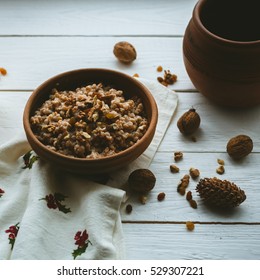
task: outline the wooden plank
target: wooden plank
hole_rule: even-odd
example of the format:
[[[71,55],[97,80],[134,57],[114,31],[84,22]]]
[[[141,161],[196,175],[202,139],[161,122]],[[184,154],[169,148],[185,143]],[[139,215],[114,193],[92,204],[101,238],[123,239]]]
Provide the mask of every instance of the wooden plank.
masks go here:
[[[260,226],[244,225],[207,225],[195,224],[195,229],[191,232],[186,230],[186,226],[183,224],[166,225],[154,224],[123,224],[126,253],[125,254],[125,259],[170,260],[208,260],[212,259],[219,260],[251,260],[260,258]]]
[[[39,1],[27,0],[23,1],[15,0],[1,1],[0,6],[1,29],[0,35],[83,35],[87,36],[108,35],[148,35],[152,36],[163,35],[182,35],[191,16],[192,10],[197,0],[177,0],[173,1],[163,0],[151,0],[148,2],[144,0],[121,1],[115,0],[110,1],[102,0],[76,0],[72,1],[68,0],[55,0]]]
[[[144,78],[156,81],[158,76],[164,75],[156,71],[157,65],[162,65],[166,70],[169,69],[174,73],[178,75],[178,80],[171,89],[195,90],[187,75],[184,66],[182,58],[182,38],[113,38],[109,37],[87,38],[39,38],[23,37],[0,38],[0,57],[1,67],[5,67],[8,71],[8,75],[0,78],[0,90],[31,90],[50,77],[65,71],[80,68],[87,68],[91,67],[108,68],[124,72],[130,75],[137,73]],[[121,40],[129,40],[135,47],[137,51],[137,60],[130,65],[126,65],[119,62],[113,54],[113,48],[114,44]]]
[[[159,148],[159,152],[168,152],[172,155],[173,151],[194,152],[206,152],[221,153],[226,152],[226,145],[229,139],[234,136],[240,134],[247,134],[253,139],[254,145],[253,152],[260,153],[260,140],[258,136],[260,135],[260,128],[258,124],[258,117],[260,113],[260,107],[241,110],[234,110],[217,106],[211,103],[199,93],[180,92],[179,94],[179,103],[176,112],[164,138]],[[193,142],[190,137],[184,137],[179,131],[176,124],[179,117],[192,106],[196,108],[201,118],[201,125],[198,131],[194,135],[198,142]],[[25,104],[30,92],[9,91],[0,91],[0,95],[3,101],[6,95],[15,102],[17,98],[22,98],[21,104]],[[6,79],[12,79],[15,84],[15,81],[12,73],[7,76],[1,78],[0,84],[5,82]],[[21,113],[20,108],[12,114],[15,115]],[[9,112],[6,110],[2,112],[3,116]],[[34,76],[33,70],[31,72],[32,76]],[[18,72],[16,77],[19,77]]]
[[[230,138],[240,134],[245,134],[251,137],[254,143],[254,152],[260,152],[260,140],[258,136],[260,133],[260,127],[258,123],[260,112],[260,106],[246,109],[236,109],[226,108],[212,104],[209,100],[199,93],[192,93],[182,92],[178,93],[179,99],[179,103],[173,119],[159,149],[161,151],[206,152],[212,152],[216,153],[225,152],[227,143]],[[179,131],[177,127],[177,122],[181,115],[192,107],[196,109],[201,118],[200,128],[194,133],[197,143],[192,141],[191,136],[185,137]]]
[[[255,222],[260,223],[259,208],[260,194],[257,190],[260,177],[257,169],[260,164],[260,159],[258,154],[252,154],[241,162],[235,162],[229,158],[226,154],[218,153],[185,153],[183,160],[176,164],[180,168],[180,172],[175,174],[171,173],[169,169],[170,164],[174,163],[172,153],[168,152],[166,153],[158,152],[155,157],[150,167],[157,179],[155,187],[147,196],[147,201],[145,205],[141,204],[138,195],[128,192],[128,200],[122,207],[121,212],[123,221],[149,221],[153,222],[160,221],[183,222],[188,220],[204,222],[245,222],[250,223]],[[224,180],[225,179],[235,183],[239,187],[245,191],[247,198],[239,207],[229,210],[214,209],[205,205],[195,190],[199,179],[205,177],[217,177]],[[177,192],[177,187],[180,180],[185,174],[188,174],[191,167],[198,168],[201,173],[200,178],[196,180],[191,179],[187,191],[191,191],[193,195],[193,199],[197,202],[199,208],[195,209],[191,208],[186,198]],[[225,172],[222,176],[216,173],[216,168],[218,167],[217,158],[225,160]],[[130,215],[125,212],[125,206],[130,203],[134,209]],[[166,195],[165,200],[158,202],[157,195],[163,191]]]

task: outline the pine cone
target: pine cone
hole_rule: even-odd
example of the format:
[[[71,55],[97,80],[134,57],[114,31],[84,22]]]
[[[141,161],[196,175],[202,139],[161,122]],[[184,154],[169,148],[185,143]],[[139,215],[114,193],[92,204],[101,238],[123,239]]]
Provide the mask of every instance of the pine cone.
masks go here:
[[[215,177],[213,178],[207,178],[201,179],[197,185],[196,190],[200,196],[206,203],[224,208],[228,208],[235,207],[241,204],[246,198],[245,192],[239,188],[233,183],[226,180],[221,180]]]

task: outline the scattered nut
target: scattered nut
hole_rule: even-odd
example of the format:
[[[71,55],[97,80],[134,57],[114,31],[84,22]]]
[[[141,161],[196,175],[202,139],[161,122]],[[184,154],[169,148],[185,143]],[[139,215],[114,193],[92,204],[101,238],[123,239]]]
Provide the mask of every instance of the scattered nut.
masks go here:
[[[154,187],[156,182],[156,178],[154,174],[148,169],[137,169],[131,173],[128,179],[128,184],[130,189],[137,192],[141,193],[145,193],[151,191]]]
[[[240,159],[250,154],[253,149],[253,142],[251,138],[249,136],[245,135],[237,135],[229,140],[226,147],[228,155],[234,159]]]
[[[158,66],[157,68],[157,72],[162,72],[163,68],[162,66]]]
[[[171,74],[170,70],[168,70],[166,71],[165,69],[164,73],[164,77],[158,77],[157,80],[162,84],[165,86],[171,85],[175,83],[177,80],[177,75],[173,74]]]
[[[175,165],[174,164],[170,165],[170,171],[173,173],[178,173],[179,172],[179,168]]]
[[[147,200],[147,196],[142,195],[139,197],[139,202],[140,200],[141,204],[145,205],[143,204],[146,204]]]
[[[194,179],[198,178],[200,175],[200,171],[199,170],[194,168],[190,168],[189,172],[191,177]]]
[[[192,198],[189,202],[191,207],[195,209],[197,209],[197,202],[194,200]]]
[[[194,108],[191,108],[190,110],[186,112],[179,118],[177,122],[177,126],[181,133],[185,135],[188,135],[193,133],[199,128],[201,120],[199,115]]]
[[[132,212],[132,206],[133,205],[129,204],[127,205],[126,206],[126,213],[129,214]]]
[[[225,165],[225,164],[224,160],[220,159],[217,159],[218,164],[221,165]]]
[[[4,77],[7,73],[7,70],[5,68],[1,67],[0,68],[0,75],[1,73]]]
[[[220,165],[216,170],[217,173],[221,175],[224,174],[225,170],[224,166],[222,165]]]
[[[186,195],[186,200],[188,201],[192,200],[192,192],[190,191],[188,191]]]
[[[178,186],[177,188],[177,192],[181,195],[184,196],[186,192],[186,188]]]
[[[136,51],[133,45],[125,41],[121,41],[121,42],[116,43],[113,50],[114,55],[118,58],[118,60],[124,63],[130,63],[136,59],[137,55]]]
[[[164,200],[166,195],[164,194],[166,193],[162,192],[158,194],[157,199],[159,201],[160,201]]]
[[[182,179],[180,181],[177,187],[177,192],[181,194],[181,195],[185,195],[186,191],[187,186],[188,187],[190,176],[188,175],[184,175]]]
[[[139,77],[139,75],[140,74],[136,73],[132,76],[135,77]]]
[[[174,160],[177,161],[181,160],[183,157],[183,153],[179,151],[175,152],[174,153]]]
[[[194,230],[195,226],[193,222],[189,221],[187,221],[186,224],[186,228],[190,231]]]
[[[163,84],[164,82],[163,78],[161,77],[157,77],[158,82],[159,82]]]

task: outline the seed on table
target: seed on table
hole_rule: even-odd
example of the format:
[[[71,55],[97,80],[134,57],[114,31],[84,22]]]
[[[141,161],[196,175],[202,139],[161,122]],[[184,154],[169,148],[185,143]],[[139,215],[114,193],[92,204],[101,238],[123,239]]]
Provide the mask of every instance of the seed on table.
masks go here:
[[[190,177],[187,173],[186,175],[184,175],[182,179],[180,181],[177,187],[177,192],[181,194],[181,195],[185,195],[186,191],[187,186],[188,187]]]
[[[5,68],[1,67],[0,68],[0,75],[1,73],[4,77],[7,73],[7,70]]]
[[[220,165],[216,170],[217,173],[221,175],[224,174],[225,170],[223,165]]]
[[[158,72],[162,72],[163,68],[162,66],[158,66],[157,69]]]
[[[224,160],[220,159],[217,159],[218,164],[221,165],[225,165],[225,164]]]
[[[186,228],[190,231],[194,230],[195,226],[193,222],[189,221],[187,221],[186,224]]]
[[[189,172],[191,177],[194,179],[198,178],[200,175],[200,171],[198,169],[194,168],[190,168]]]
[[[177,191],[180,195],[184,196],[186,192],[186,188],[179,186],[177,187]]]
[[[139,202],[140,200],[141,204],[145,205],[143,204],[146,204],[147,200],[147,196],[142,195],[139,197]]]
[[[178,173],[179,172],[179,168],[175,165],[174,164],[170,165],[170,171],[173,173]]]
[[[158,201],[160,201],[164,200],[166,195],[164,194],[166,193],[162,192],[160,193],[159,193],[157,197]]]
[[[132,212],[132,206],[133,205],[129,204],[127,205],[126,206],[126,213],[129,214]]]
[[[186,195],[186,197],[187,201],[191,201],[192,199],[192,192],[190,191],[188,191]]]
[[[183,153],[179,151],[175,152],[174,153],[174,160],[177,161],[181,160],[183,157]]]
[[[191,207],[195,209],[197,209],[197,202],[194,200],[192,198],[189,202]]]

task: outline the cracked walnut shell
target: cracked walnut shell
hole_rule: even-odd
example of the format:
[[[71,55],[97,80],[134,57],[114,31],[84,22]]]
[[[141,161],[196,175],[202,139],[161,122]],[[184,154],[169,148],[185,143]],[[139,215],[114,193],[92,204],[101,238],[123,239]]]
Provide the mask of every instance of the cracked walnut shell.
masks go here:
[[[122,62],[127,64],[130,63],[136,59],[137,55],[136,51],[133,45],[125,41],[121,41],[121,42],[116,43],[113,50],[114,55],[118,58],[118,60]]]
[[[253,142],[251,138],[249,136],[245,135],[237,135],[229,140],[226,147],[228,155],[234,159],[240,159],[250,154],[253,149]]]

